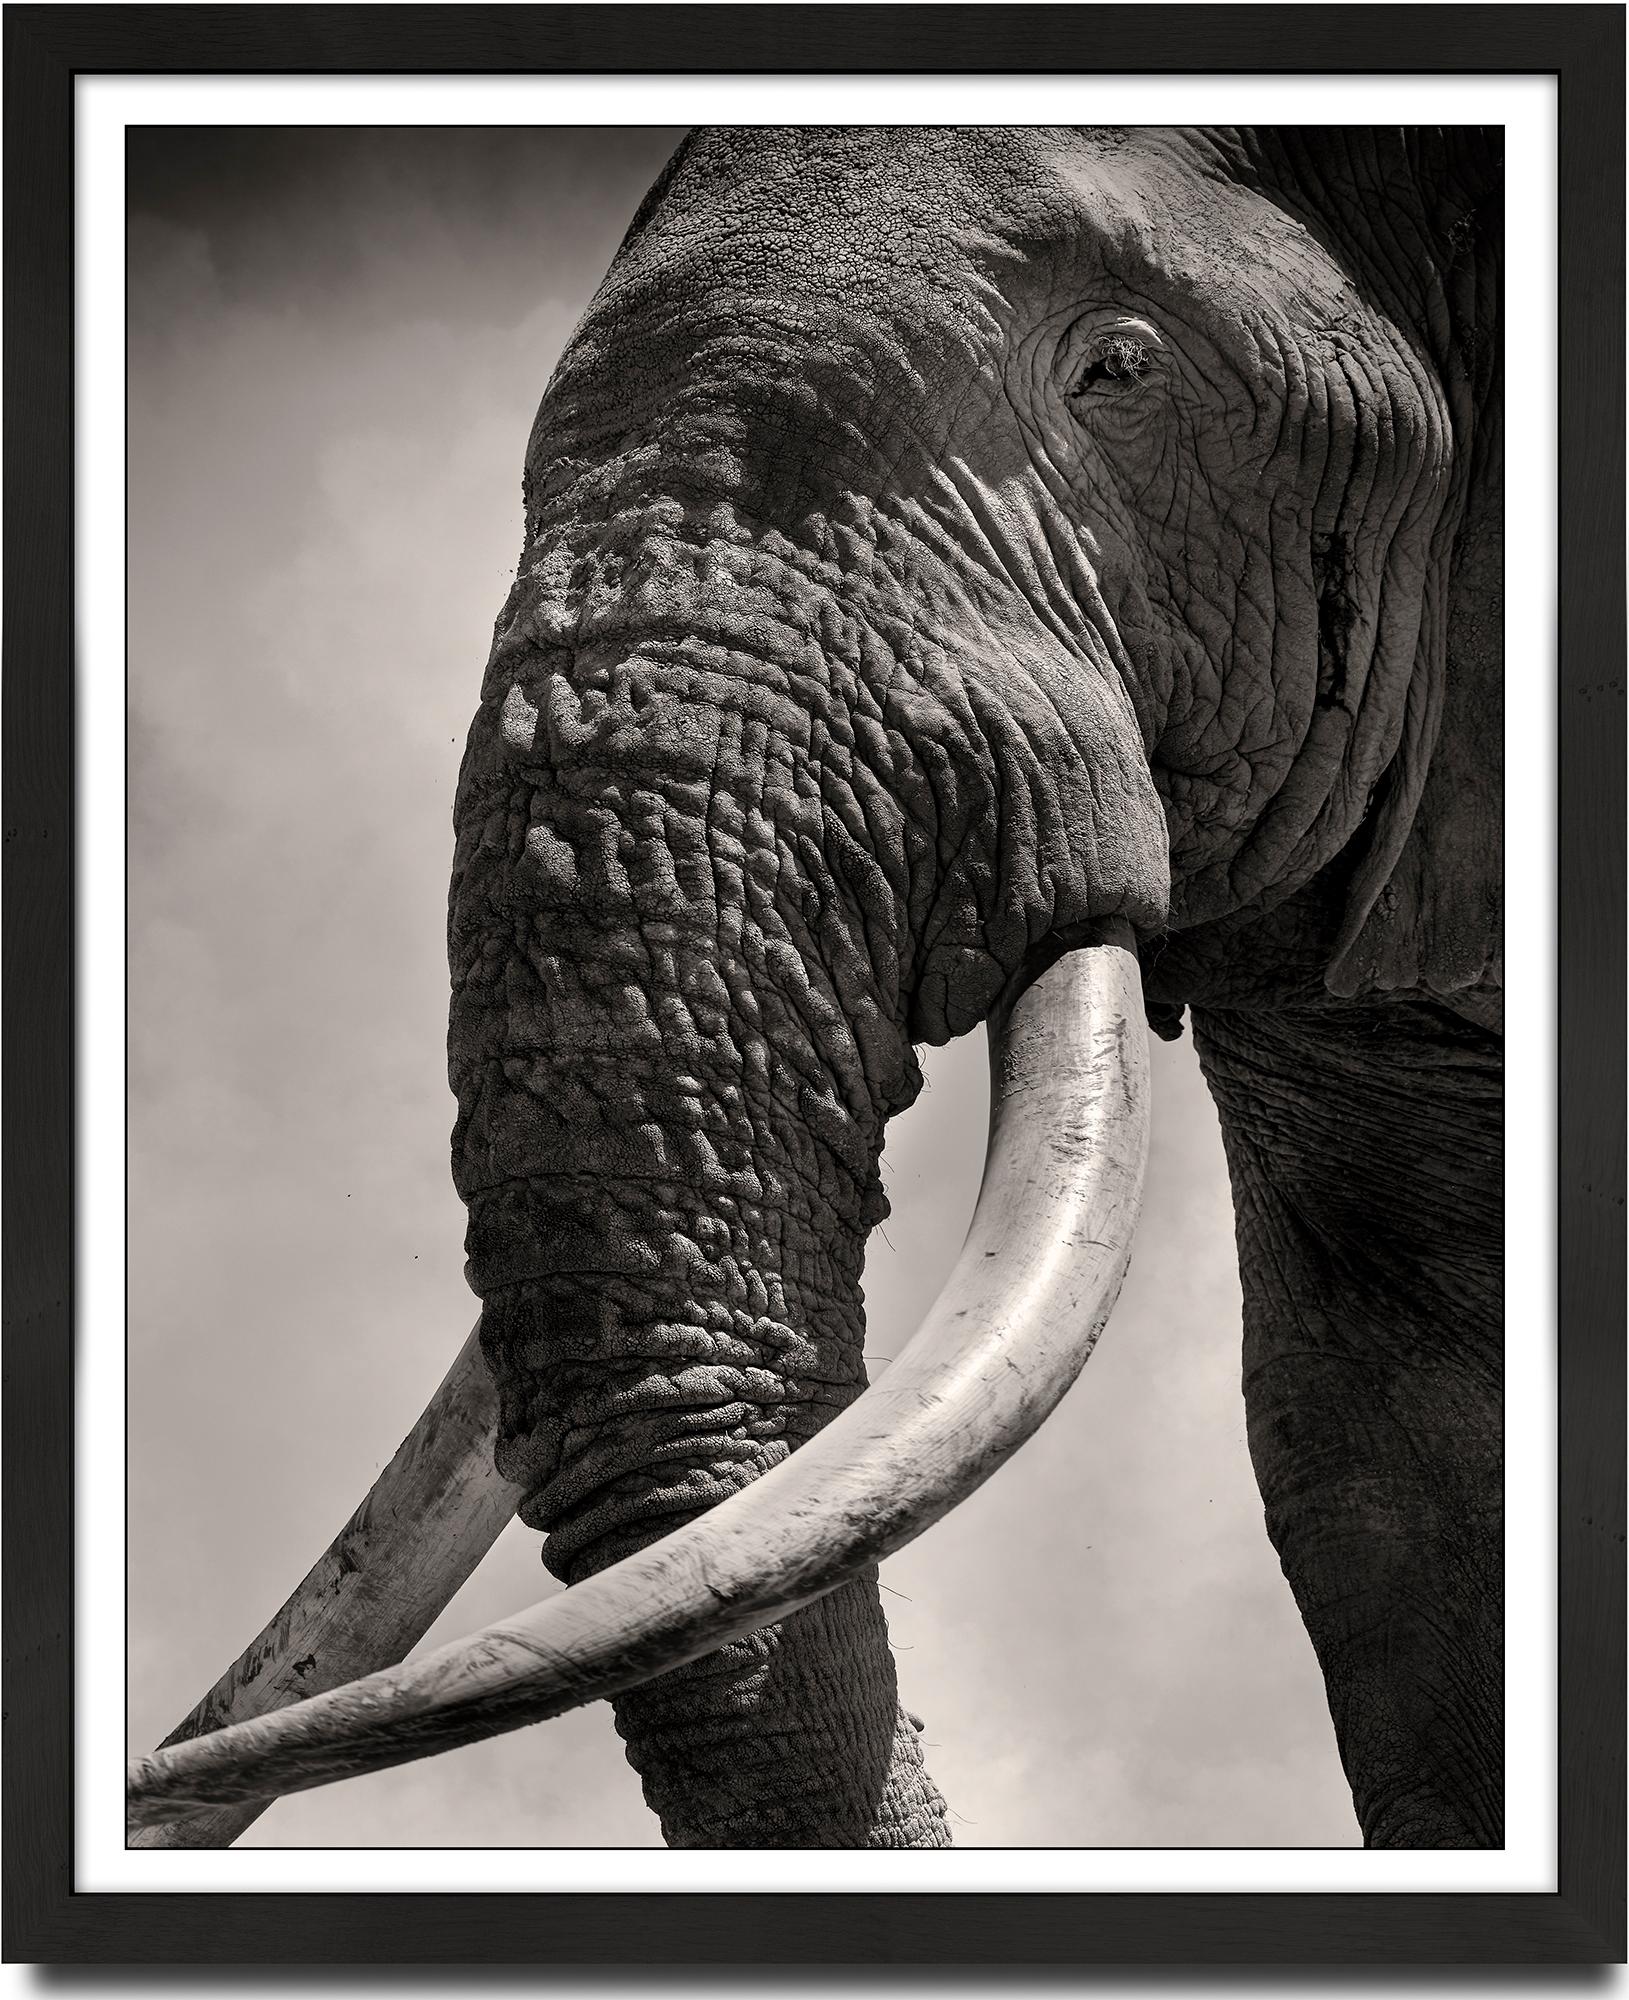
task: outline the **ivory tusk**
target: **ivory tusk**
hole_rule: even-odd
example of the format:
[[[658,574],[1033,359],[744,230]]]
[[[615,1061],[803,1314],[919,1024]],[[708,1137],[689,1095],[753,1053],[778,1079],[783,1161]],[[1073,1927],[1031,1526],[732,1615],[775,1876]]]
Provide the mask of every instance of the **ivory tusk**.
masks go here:
[[[983,1185],[968,1236],[950,1281],[884,1379],[770,1473],[657,1542],[520,1614],[410,1663],[140,1759],[129,1774],[130,1823],[144,1826],[212,1807],[325,1784],[508,1731],[637,1684],[814,1601],[914,1538],[984,1481],[1046,1418],[1079,1372],[1112,1308],[1128,1264],[1148,1148],[1148,1060],[1138,964],[1129,929],[1119,922],[1049,966],[991,1023],[992,1119]]]
[[[479,1348],[477,1324],[418,1421],[359,1507],[275,1617],[170,1735],[160,1749],[275,1711],[402,1660],[473,1572],[517,1508],[523,1489],[502,1479],[492,1465],[498,1396]],[[273,1800],[263,1795],[129,1834],[130,1847],[228,1847]]]

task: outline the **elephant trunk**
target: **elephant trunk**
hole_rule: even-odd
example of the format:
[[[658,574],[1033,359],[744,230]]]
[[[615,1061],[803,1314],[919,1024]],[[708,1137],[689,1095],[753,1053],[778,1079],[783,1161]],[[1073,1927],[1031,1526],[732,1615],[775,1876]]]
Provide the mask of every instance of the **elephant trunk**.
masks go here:
[[[455,1179],[469,1209],[468,1274],[482,1301],[482,1345],[500,1391],[499,1470],[524,1489],[521,1517],[546,1533],[547,1567],[574,1584],[677,1527],[770,1469],[864,1390],[861,1271],[868,1228],[887,1212],[876,1166],[887,1116],[915,1096],[920,1074],[900,1017],[902,908],[851,835],[852,876],[833,863],[842,819],[865,826],[856,798],[818,768],[808,677],[742,624],[658,508],[624,564],[608,537],[560,598],[525,590],[500,636],[461,782],[452,914]],[[617,1723],[670,1843],[682,1845],[935,1845],[947,1840],[943,1813],[900,1705],[874,1576],[617,1701]]]

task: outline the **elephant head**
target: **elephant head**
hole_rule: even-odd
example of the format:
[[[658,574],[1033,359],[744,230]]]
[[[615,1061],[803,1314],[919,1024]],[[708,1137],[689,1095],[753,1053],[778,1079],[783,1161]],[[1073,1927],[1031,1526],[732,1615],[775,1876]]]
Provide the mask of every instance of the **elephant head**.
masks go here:
[[[950,1505],[1043,1417],[1085,1357],[1123,1271],[1140,1165],[1139,995],[1165,1034],[1189,1006],[1228,1144],[1246,1299],[1246,1407],[1268,1522],[1319,1655],[1365,1838],[1408,1845],[1499,1841],[1499,157],[1485,135],[1458,132],[1001,130],[714,131],[687,140],[647,197],[546,392],[525,458],[526,544],[496,634],[459,781],[451,906],[453,1157],[497,1408],[497,1466],[569,1592],[468,1647],[151,1759],[137,1797],[220,1801],[311,1782],[529,1720],[605,1691],[670,1842],[717,1845],[943,1845],[947,1825],[897,1689],[872,1564]],[[980,1224],[915,1363],[866,1393],[860,1275],[886,1124],[919,1090],[918,1052],[985,1022],[998,1048],[998,1119]]]

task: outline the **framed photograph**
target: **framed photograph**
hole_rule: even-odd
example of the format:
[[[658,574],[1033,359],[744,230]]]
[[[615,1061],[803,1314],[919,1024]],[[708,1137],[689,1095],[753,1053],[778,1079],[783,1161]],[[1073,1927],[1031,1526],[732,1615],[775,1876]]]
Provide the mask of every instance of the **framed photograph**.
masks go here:
[[[20,8],[6,11],[6,1956],[44,1962],[991,1964],[1611,1962],[1623,1957],[1624,19],[1616,7]]]

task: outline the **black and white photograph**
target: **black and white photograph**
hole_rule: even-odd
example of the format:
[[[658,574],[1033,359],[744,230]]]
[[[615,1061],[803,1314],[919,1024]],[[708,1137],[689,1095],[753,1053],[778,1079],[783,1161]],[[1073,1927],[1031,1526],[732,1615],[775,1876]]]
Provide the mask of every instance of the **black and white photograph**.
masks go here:
[[[131,1848],[1501,1849],[1505,1836],[1503,872],[1503,134],[1498,127],[1281,126],[133,127],[127,132],[128,1704]]]
[[[1623,1963],[1626,1946],[1625,741],[1625,14],[1619,5],[998,6],[80,7],[21,0],[5,7],[3,858],[3,1961],[124,1981],[228,1967],[323,1994],[378,1966],[412,1986],[785,1979],[877,1991],[918,1967],[975,1989],[1068,1975],[1131,1985]]]

